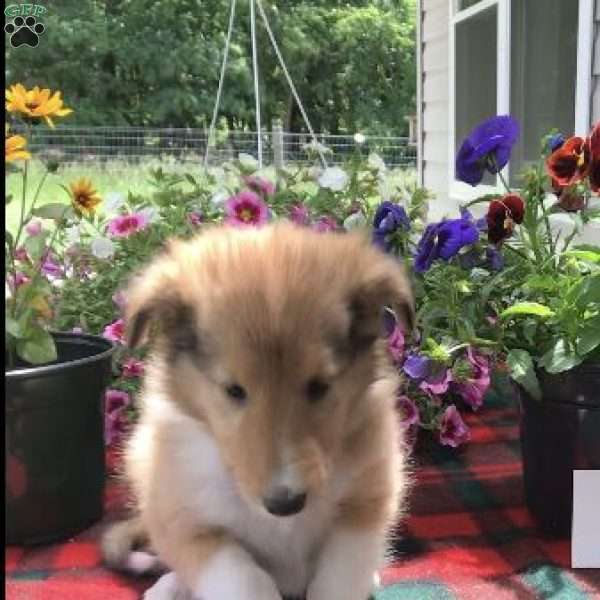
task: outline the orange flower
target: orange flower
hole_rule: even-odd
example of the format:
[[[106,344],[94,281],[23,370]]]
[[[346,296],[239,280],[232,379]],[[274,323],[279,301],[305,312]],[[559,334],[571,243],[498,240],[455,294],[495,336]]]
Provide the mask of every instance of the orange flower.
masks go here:
[[[23,136],[17,135],[8,136],[8,125],[5,126],[5,162],[13,162],[17,160],[28,160],[32,155],[27,151],[25,149],[27,141]]]
[[[53,94],[50,89],[41,89],[37,85],[31,90],[27,90],[22,84],[18,83],[5,90],[6,108],[7,112],[19,113],[23,116],[29,118],[44,118],[48,125],[53,128],[54,124],[51,117],[63,117],[73,112],[72,109],[64,107],[60,91],[55,91]]]
[[[92,186],[91,180],[84,178],[83,178],[71,183],[69,187],[70,187],[72,199],[72,204],[75,211],[80,215],[84,215],[89,216],[93,215],[96,209],[97,205],[101,203],[102,199],[98,196],[97,192]]]
[[[546,171],[553,179],[558,186],[566,186],[574,184],[584,178],[588,172],[590,160],[590,151],[588,141],[580,137],[571,137],[559,148],[548,157],[546,161]]]

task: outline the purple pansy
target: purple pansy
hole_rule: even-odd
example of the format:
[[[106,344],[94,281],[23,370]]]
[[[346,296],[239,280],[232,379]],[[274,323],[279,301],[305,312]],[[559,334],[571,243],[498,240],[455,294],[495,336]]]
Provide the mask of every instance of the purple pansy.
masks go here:
[[[440,425],[439,439],[441,444],[450,446],[454,448],[469,440],[470,436],[469,429],[462,419],[455,405],[449,405],[443,413]]]
[[[548,146],[551,153],[559,149],[566,141],[564,135],[560,133],[553,134],[548,140]]]
[[[458,179],[474,186],[480,183],[486,170],[492,173],[496,173],[506,165],[510,157],[511,150],[519,135],[519,125],[517,121],[508,115],[492,117],[476,127],[464,141],[458,152],[456,160],[456,175]]]
[[[48,276],[57,278],[63,276],[63,270],[62,268],[55,259],[55,257],[51,251],[47,251],[44,256],[42,260],[41,267],[41,272]]]
[[[414,264],[415,271],[422,273],[428,270],[436,259],[441,259],[447,261],[453,257],[464,247],[476,243],[479,238],[479,232],[474,222],[466,217],[461,219],[445,220],[439,223],[428,225],[417,247]]]
[[[429,375],[431,367],[431,359],[425,356],[414,354],[410,354],[406,359],[402,367],[405,373],[412,379],[419,380],[423,380]]]
[[[472,373],[470,377],[464,381],[452,383],[452,388],[474,411],[482,406],[484,397],[490,386],[490,362],[487,356],[474,352],[470,347],[467,352],[467,357],[472,369]]]
[[[388,236],[398,230],[406,232],[410,231],[410,221],[404,207],[398,204],[394,204],[389,201],[384,201],[377,208],[374,218],[373,227],[373,242],[378,246],[385,251],[391,250],[391,243]]]
[[[239,227],[258,226],[265,224],[269,219],[269,209],[265,202],[255,193],[251,191],[245,190],[228,199],[225,205],[226,218],[225,220],[227,224]]]

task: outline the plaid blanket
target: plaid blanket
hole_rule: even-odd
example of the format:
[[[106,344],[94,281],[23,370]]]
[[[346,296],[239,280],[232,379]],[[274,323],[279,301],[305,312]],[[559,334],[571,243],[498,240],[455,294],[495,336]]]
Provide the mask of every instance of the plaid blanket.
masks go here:
[[[467,421],[471,429],[471,442],[457,451],[431,445],[416,451],[413,460],[414,484],[411,494],[409,519],[398,528],[393,562],[380,573],[382,586],[375,595],[376,600],[433,600],[532,599],[577,600],[600,598],[600,570],[570,570],[570,542],[544,539],[538,535],[523,503],[517,408],[492,392],[480,413],[469,415]],[[52,546],[27,549],[8,546],[5,557],[6,597],[10,600],[136,600],[154,581],[127,577],[107,570],[101,564],[97,542],[100,531],[121,512],[124,502],[124,491],[111,481],[107,487],[105,520],[68,542]]]

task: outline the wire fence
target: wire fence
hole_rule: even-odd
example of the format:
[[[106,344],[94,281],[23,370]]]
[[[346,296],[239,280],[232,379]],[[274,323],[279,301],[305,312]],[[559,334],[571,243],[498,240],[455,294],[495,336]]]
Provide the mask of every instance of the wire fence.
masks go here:
[[[110,168],[118,168],[119,164],[128,164],[144,162],[149,159],[167,159],[196,164],[204,159],[208,136],[206,130],[189,128],[103,127],[58,126],[54,129],[34,128],[29,145],[32,150],[43,155],[54,155],[64,163],[98,163]],[[357,152],[366,156],[371,152],[377,152],[389,167],[415,168],[416,164],[416,145],[407,137],[368,137],[357,140],[351,135],[316,134],[317,142],[327,149],[325,156],[329,164],[341,164]],[[315,158],[314,143],[308,134],[285,132],[278,128],[262,133],[263,162],[267,165],[311,162]],[[209,163],[214,164],[237,158],[241,152],[257,157],[257,136],[255,132],[228,132],[217,132],[209,150]]]

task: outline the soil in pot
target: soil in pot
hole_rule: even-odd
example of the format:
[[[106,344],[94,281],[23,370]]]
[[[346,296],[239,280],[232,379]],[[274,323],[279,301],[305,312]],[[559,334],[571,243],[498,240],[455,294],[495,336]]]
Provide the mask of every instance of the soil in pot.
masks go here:
[[[7,371],[5,380],[6,402],[6,511],[5,515],[6,544],[37,544],[68,538],[102,517],[105,469],[104,424],[104,390],[110,375],[113,345],[103,338],[78,334],[55,334],[59,359],[53,364]]]
[[[566,538],[571,535],[573,496],[573,469],[600,469],[600,364],[585,363],[574,370],[552,376],[544,371],[538,374],[542,390],[542,400],[538,402],[520,388],[521,414],[521,442],[526,502],[541,531],[549,536]]]

